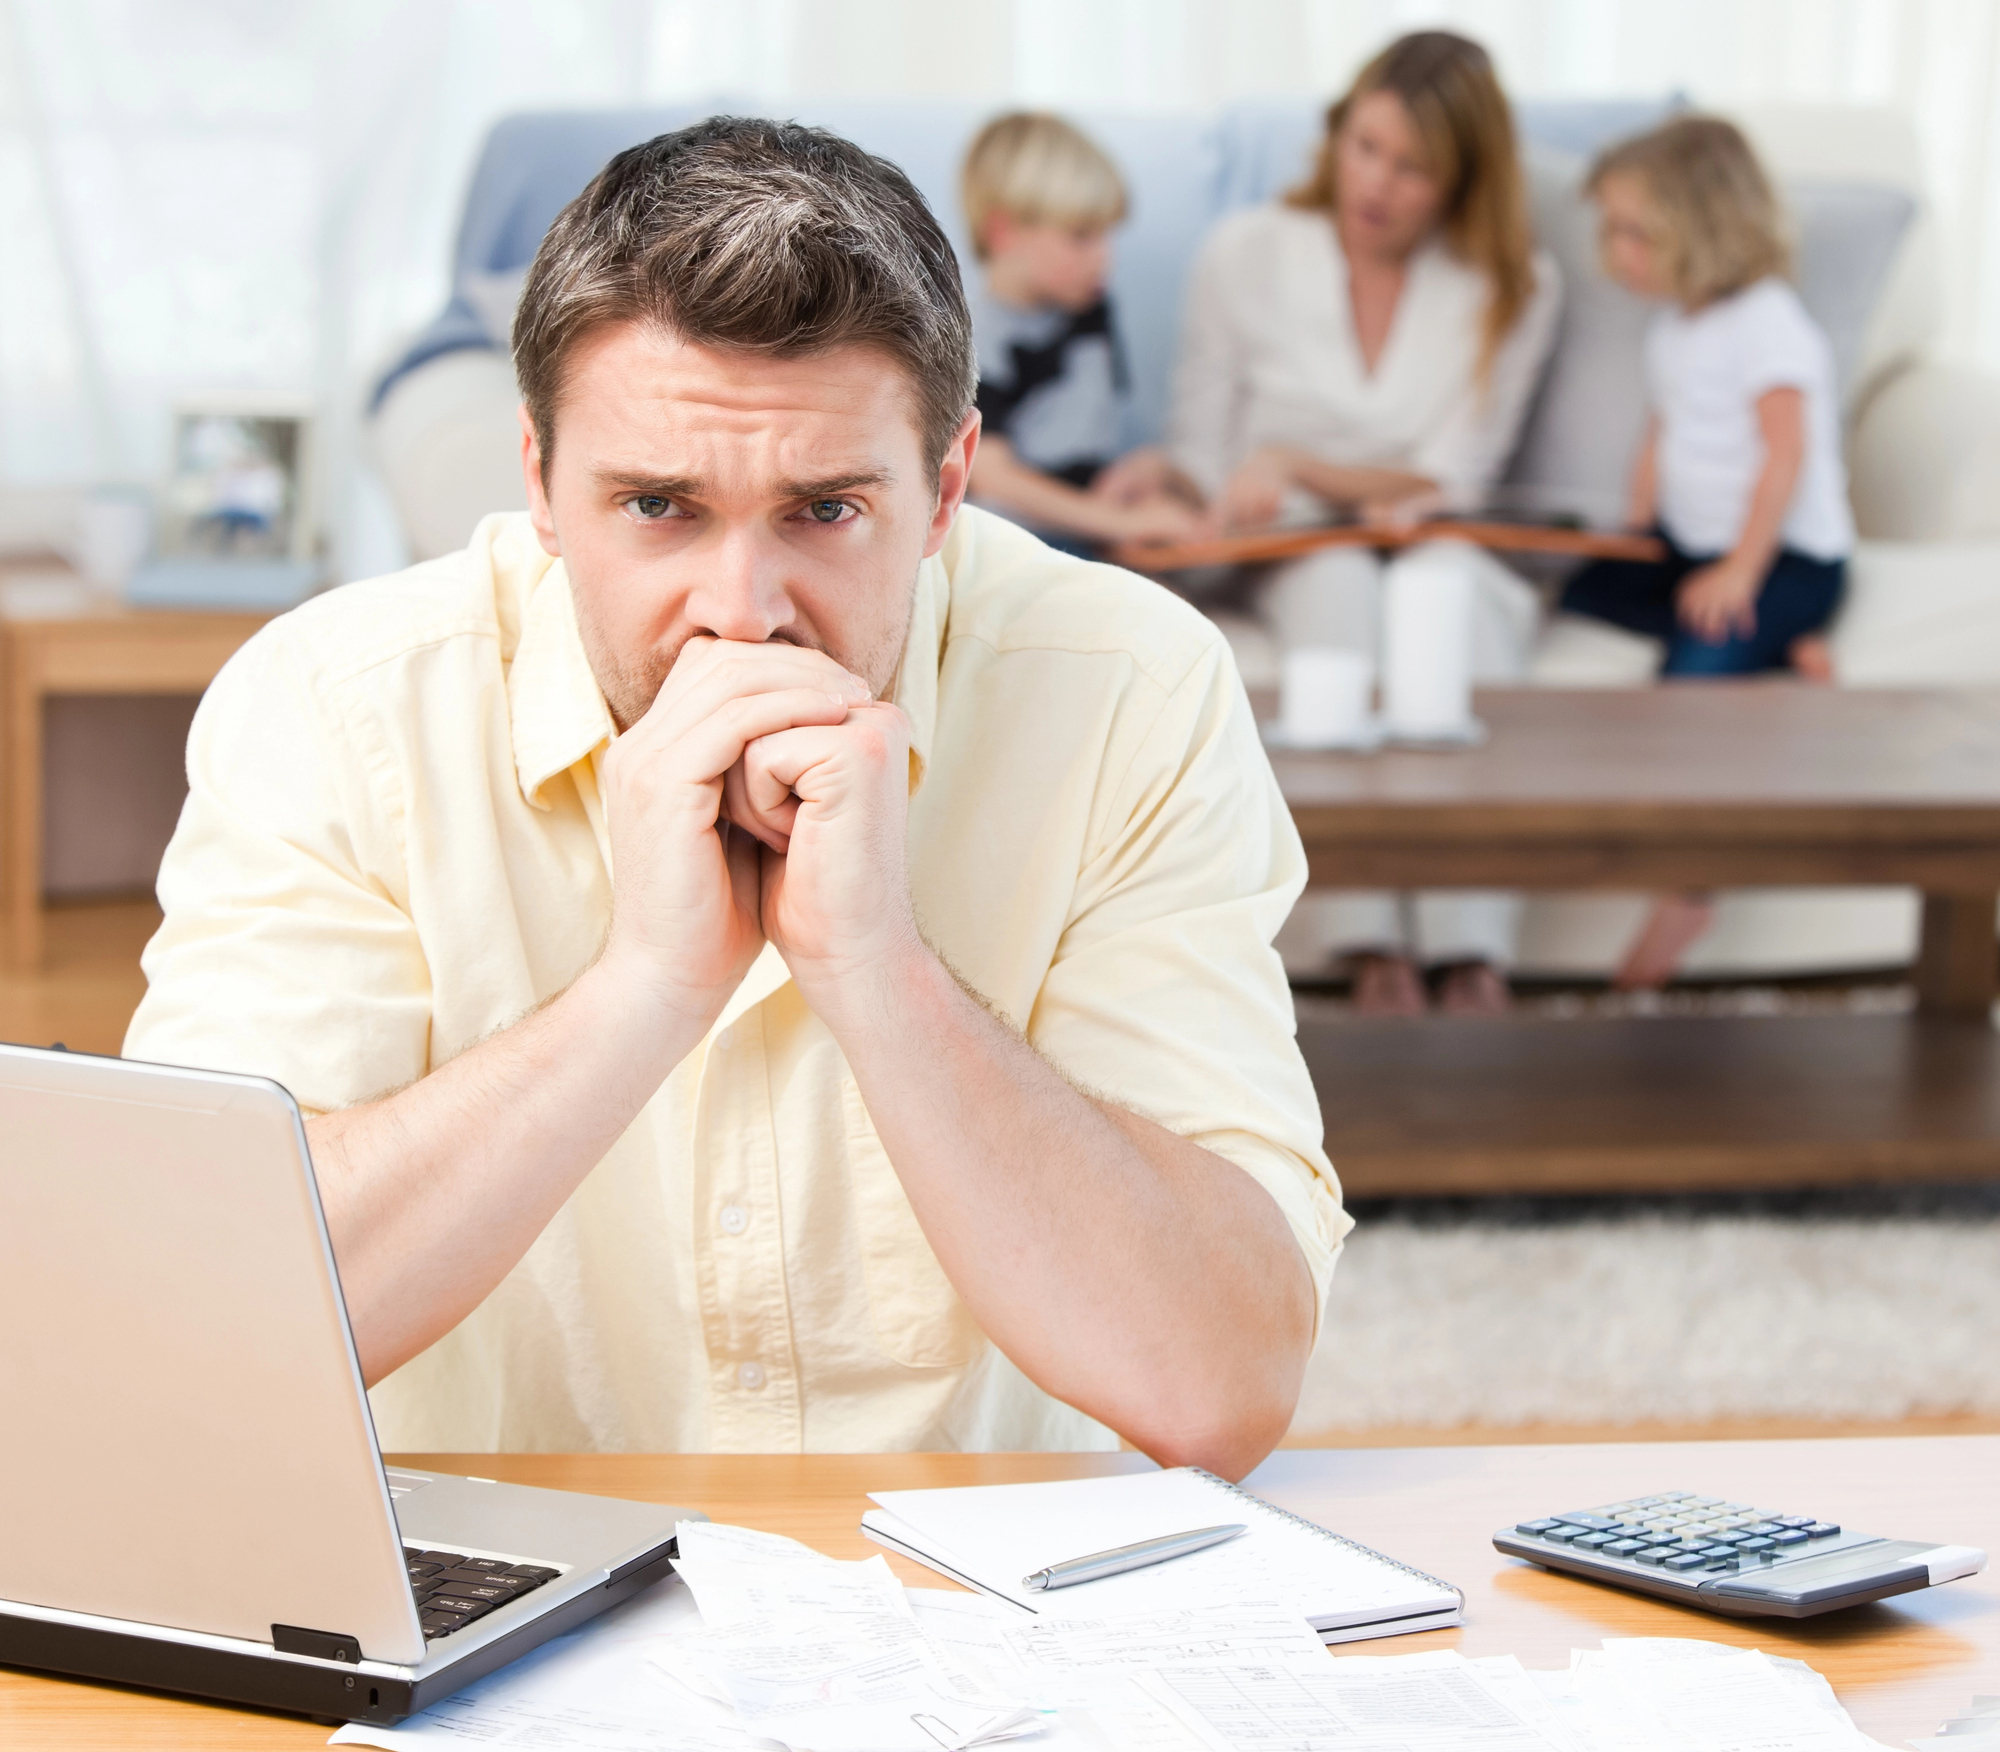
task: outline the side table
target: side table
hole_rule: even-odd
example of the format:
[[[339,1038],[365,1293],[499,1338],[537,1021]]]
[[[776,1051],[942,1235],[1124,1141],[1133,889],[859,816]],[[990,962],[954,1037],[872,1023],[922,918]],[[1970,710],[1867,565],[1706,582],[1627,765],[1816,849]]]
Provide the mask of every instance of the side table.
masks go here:
[[[271,617],[266,614],[191,610],[131,610],[115,602],[77,595],[78,607],[44,615],[0,602],[0,955],[22,970],[40,967],[43,953],[42,866],[44,835],[44,702],[58,694],[200,694],[232,654]]]

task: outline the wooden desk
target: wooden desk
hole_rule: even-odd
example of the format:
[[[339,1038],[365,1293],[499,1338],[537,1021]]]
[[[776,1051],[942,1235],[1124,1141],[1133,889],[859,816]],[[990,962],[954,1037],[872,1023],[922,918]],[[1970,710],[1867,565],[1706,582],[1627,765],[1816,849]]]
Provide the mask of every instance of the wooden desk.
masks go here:
[[[1450,1579],[1468,1594],[1465,1627],[1347,1646],[1339,1652],[1396,1653],[1453,1645],[1472,1655],[1513,1652],[1531,1666],[1564,1666],[1571,1646],[1594,1646],[1604,1635],[1688,1635],[1802,1658],[1826,1675],[1862,1730],[1889,1744],[1932,1732],[1944,1716],[1961,1713],[1975,1692],[2000,1692],[2000,1581],[1991,1572],[1926,1593],[1805,1622],[1716,1618],[1543,1571],[1500,1556],[1488,1543],[1493,1529],[1538,1512],[1580,1507],[1651,1489],[1704,1489],[1774,1508],[1796,1507],[1890,1536],[1975,1544],[2000,1557],[2000,1436],[1826,1441],[1278,1452],[1251,1479],[1252,1486],[1276,1502]],[[839,1558],[876,1553],[857,1528],[866,1490],[1072,1476],[1143,1466],[1135,1456],[973,1455],[689,1457],[487,1455],[406,1459],[505,1479],[699,1507],[717,1518],[793,1535]],[[329,1730],[304,1721],[205,1706],[159,1696],[0,1671],[0,1743],[12,1752],[227,1751],[324,1745]],[[889,1558],[908,1583],[950,1586],[912,1562]]]
[[[1353,1195],[1705,1187],[2000,1174],[2000,1040],[1989,1023],[1996,973],[1995,911],[2000,894],[2000,690],[1845,690],[1766,680],[1613,691],[1493,690],[1476,699],[1490,739],[1478,749],[1350,754],[1273,752],[1273,765],[1308,852],[1312,882],[1331,887],[1620,888],[1899,883],[1924,891],[1918,1017],[1491,1023],[1454,1018],[1305,1024],[1300,1033],[1326,1116],[1329,1150]]]
[[[198,611],[133,611],[108,601],[91,612],[52,618],[0,618],[0,956],[23,970],[39,967],[42,956],[43,742],[44,702],[55,694],[200,694],[227,660],[270,616],[262,614]]]

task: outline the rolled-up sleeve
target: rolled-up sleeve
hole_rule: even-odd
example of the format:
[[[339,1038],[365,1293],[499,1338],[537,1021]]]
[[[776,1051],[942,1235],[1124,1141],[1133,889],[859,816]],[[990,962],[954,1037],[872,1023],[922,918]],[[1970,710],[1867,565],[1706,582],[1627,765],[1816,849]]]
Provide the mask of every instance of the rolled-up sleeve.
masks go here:
[[[158,878],[164,923],[141,959],[149,985],[124,1042],[128,1057],[268,1076],[285,1085],[308,1111],[336,1109],[407,1084],[429,1069],[430,973],[411,917],[395,819],[399,804],[391,765],[372,745],[368,725],[341,714],[301,650],[302,629],[290,618],[264,631],[232,659],[208,691],[192,725],[187,754],[189,793]]]
[[[1150,712],[1131,712],[1132,756],[1103,801],[1071,915],[1027,1025],[1032,1043],[1080,1086],[1199,1144],[1244,1170],[1277,1201],[1305,1256],[1322,1312],[1341,1241],[1352,1225],[1324,1150],[1318,1103],[1297,1044],[1291,995],[1272,941],[1305,883],[1303,848],[1279,792],[1226,646],[1213,635],[1190,670]]]

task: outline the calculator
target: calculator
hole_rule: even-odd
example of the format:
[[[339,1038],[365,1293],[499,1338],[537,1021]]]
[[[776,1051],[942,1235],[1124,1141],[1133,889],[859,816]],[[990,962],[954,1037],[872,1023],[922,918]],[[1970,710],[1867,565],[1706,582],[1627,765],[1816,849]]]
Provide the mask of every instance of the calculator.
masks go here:
[[[1985,1552],[1965,1546],[1891,1540],[1850,1531],[1836,1521],[1681,1491],[1669,1491],[1519,1522],[1492,1535],[1497,1550],[1540,1565],[1717,1613],[1803,1618],[1977,1574],[1986,1564]]]

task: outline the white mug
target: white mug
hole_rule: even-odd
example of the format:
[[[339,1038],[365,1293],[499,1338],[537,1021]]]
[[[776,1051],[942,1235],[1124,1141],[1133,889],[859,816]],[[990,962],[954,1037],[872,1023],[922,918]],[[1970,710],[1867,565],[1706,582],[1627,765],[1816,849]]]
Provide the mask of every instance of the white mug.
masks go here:
[[[87,494],[79,508],[73,553],[75,565],[89,583],[103,590],[122,590],[149,550],[152,531],[151,509],[142,496],[105,489]]]
[[[1360,652],[1338,647],[1299,647],[1283,653],[1280,692],[1280,729],[1287,744],[1302,748],[1358,745],[1367,740],[1371,727],[1372,661]]]
[[[1390,569],[1383,605],[1383,714],[1389,735],[1416,738],[1448,738],[1465,734],[1472,722],[1472,644],[1475,579],[1463,556],[1447,553],[1411,553]]]

